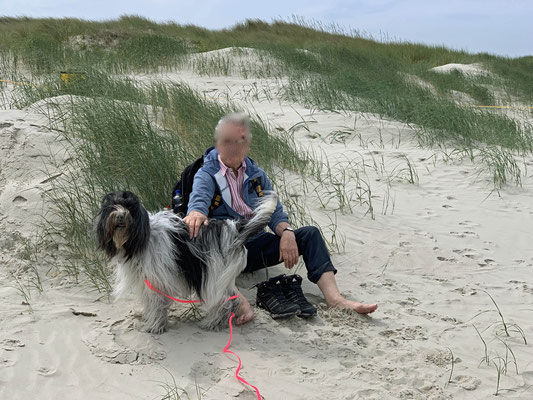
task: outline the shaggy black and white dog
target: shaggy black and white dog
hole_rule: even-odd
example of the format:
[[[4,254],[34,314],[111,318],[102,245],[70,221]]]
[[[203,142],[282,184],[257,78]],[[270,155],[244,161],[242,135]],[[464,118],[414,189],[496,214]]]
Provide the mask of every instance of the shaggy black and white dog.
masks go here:
[[[151,213],[144,208],[136,195],[127,191],[108,193],[102,198],[101,208],[94,221],[94,230],[99,248],[105,252],[115,265],[113,294],[117,297],[130,289],[140,297],[144,310],[145,330],[154,333],[162,333],[167,327],[167,311],[172,301],[145,285],[145,279],[161,292],[173,297],[182,297],[196,296],[202,300],[207,313],[200,323],[202,328],[216,330],[226,323],[232,311],[236,311],[241,299],[227,300],[230,296],[235,295],[235,278],[246,268],[247,250],[243,244],[248,238],[262,231],[269,221],[277,203],[277,195],[273,192],[266,192],[260,199],[253,218],[246,220],[221,220],[211,219],[206,226],[202,225],[199,235],[190,240],[187,226],[180,217],[170,211]]]

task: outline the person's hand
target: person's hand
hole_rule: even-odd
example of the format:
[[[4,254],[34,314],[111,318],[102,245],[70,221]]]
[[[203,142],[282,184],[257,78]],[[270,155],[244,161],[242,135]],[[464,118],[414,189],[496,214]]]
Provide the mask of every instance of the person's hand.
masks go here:
[[[289,231],[283,231],[280,241],[280,256],[279,261],[283,260],[286,268],[291,269],[298,261],[299,254],[294,232]]]
[[[182,220],[187,224],[189,231],[189,235],[190,239],[197,236],[199,234],[200,228],[202,224],[207,225],[208,221],[207,216],[198,211],[192,211]]]

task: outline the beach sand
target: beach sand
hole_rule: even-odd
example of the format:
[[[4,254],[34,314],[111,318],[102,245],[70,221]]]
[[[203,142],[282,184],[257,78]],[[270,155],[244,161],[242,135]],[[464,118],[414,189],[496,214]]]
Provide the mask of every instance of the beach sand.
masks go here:
[[[319,288],[304,278],[303,291],[320,310],[314,319],[273,320],[264,310],[256,308],[254,321],[234,329],[231,349],[243,359],[242,377],[258,388],[265,399],[488,399],[496,392],[497,367],[483,363],[484,345],[474,325],[485,339],[489,356],[496,364],[506,357],[505,341],[515,355],[518,375],[511,354],[507,352],[508,370],[499,383],[502,398],[533,399],[533,305],[533,203],[532,156],[521,161],[529,170],[520,187],[509,186],[492,192],[491,178],[466,159],[447,159],[443,151],[418,147],[412,127],[370,114],[314,111],[304,105],[281,99],[277,92],[281,81],[230,76],[201,76],[190,70],[131,76],[145,83],[155,79],[183,82],[221,104],[229,97],[240,107],[258,115],[272,127],[286,130],[304,120],[303,128],[291,130],[298,145],[327,157],[334,168],[350,169],[349,161],[358,158],[368,165],[364,175],[373,191],[374,220],[363,206],[353,205],[353,213],[337,214],[337,232],[345,238],[344,252],[333,254],[339,288],[345,297],[364,302],[378,302],[379,310],[368,316],[327,308]],[[23,110],[0,110],[0,299],[0,399],[162,399],[166,384],[183,388],[193,400],[200,391],[202,399],[256,399],[255,393],[235,379],[236,358],[221,353],[229,338],[229,329],[211,333],[201,330],[195,321],[180,317],[187,307],[176,304],[171,313],[169,330],[160,336],[141,332],[141,306],[132,296],[110,303],[86,284],[78,284],[63,276],[46,276],[48,265],[65,263],[61,249],[45,245],[33,264],[43,279],[43,293],[32,290],[28,306],[18,287],[31,278],[24,243],[36,241],[36,226],[51,207],[45,196],[68,162],[68,145],[60,133],[47,128],[47,119],[30,107]],[[301,199],[327,234],[334,214],[320,206],[315,195]],[[265,270],[237,279],[243,294],[255,305],[253,284],[266,278]],[[494,298],[507,322],[520,326],[529,344],[514,330],[507,339],[497,324],[501,319],[488,293]],[[357,131],[342,142],[332,141],[331,133],[355,125]],[[406,173],[406,156],[416,170],[417,185],[398,178]],[[270,276],[287,271],[280,265],[269,269]],[[305,276],[305,267],[300,263],[296,272]],[[387,186],[385,176],[399,176]],[[250,87],[258,92],[250,97]]]

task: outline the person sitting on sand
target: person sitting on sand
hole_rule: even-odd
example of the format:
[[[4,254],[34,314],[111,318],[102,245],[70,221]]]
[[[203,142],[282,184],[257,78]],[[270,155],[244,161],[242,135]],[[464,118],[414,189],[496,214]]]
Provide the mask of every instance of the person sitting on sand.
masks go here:
[[[194,177],[193,188],[188,205],[188,211],[184,221],[188,226],[190,237],[196,237],[202,224],[207,224],[209,209],[217,184],[222,196],[223,203],[211,213],[214,218],[231,218],[235,219],[250,218],[253,214],[253,204],[259,195],[253,186],[253,178],[259,178],[263,190],[272,190],[272,186],[265,172],[246,155],[250,152],[251,137],[249,117],[244,113],[230,113],[222,118],[217,124],[214,137],[215,147],[204,156],[204,163]],[[274,233],[264,232],[250,239],[245,244],[248,250],[247,266],[243,272],[250,272],[284,262],[285,268],[290,269],[297,263],[299,255],[303,255],[308,279],[320,288],[329,307],[352,309],[359,313],[366,314],[374,312],[377,308],[377,304],[365,304],[343,298],[338,289],[335,278],[337,271],[333,265],[326,246],[319,230],[313,226],[307,226],[292,230],[287,216],[278,200],[278,204],[268,224]],[[243,324],[253,319],[254,313],[250,303],[237,291],[242,300],[238,309],[237,325]]]

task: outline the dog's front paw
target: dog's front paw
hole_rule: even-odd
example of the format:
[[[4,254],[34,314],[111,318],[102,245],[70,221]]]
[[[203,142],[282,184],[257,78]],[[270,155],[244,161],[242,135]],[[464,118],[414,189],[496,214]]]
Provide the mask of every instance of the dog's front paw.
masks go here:
[[[167,327],[166,323],[162,323],[164,324],[152,325],[147,325],[144,327],[144,331],[149,333],[156,334],[160,334],[164,333],[167,329]]]

